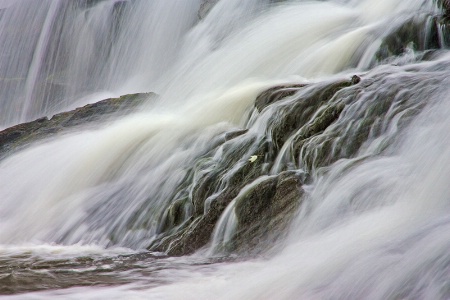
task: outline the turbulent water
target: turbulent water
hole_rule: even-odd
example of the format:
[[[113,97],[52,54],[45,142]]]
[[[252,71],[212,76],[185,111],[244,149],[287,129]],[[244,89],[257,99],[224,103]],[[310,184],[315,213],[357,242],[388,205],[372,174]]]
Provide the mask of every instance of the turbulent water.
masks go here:
[[[135,92],[156,92],[159,98],[149,100],[139,112],[102,125],[82,128],[37,143],[0,160],[0,294],[12,299],[432,299],[450,298],[450,200],[448,186],[450,178],[450,63],[446,19],[437,3],[431,0],[335,0],[323,1],[223,0],[215,1],[191,0],[175,1],[155,0],[0,0],[0,129],[110,97]],[[259,244],[247,256],[226,247],[237,236],[237,204],[247,191],[285,171],[292,171],[305,177],[293,219],[271,246]],[[181,203],[183,225],[196,213],[190,199],[203,175],[220,171],[222,179],[205,203],[205,212],[220,193],[230,185],[233,177],[249,160],[264,161],[257,178],[250,180],[228,205],[217,222],[208,243],[193,255],[177,257],[145,250],[157,244],[162,236],[183,229],[181,224],[168,224],[164,214],[176,203]],[[303,85],[287,97],[260,110],[254,108],[255,98],[270,87]],[[350,79],[355,73],[361,78],[323,103],[304,100],[330,85]],[[323,114],[338,107],[337,119],[312,135],[304,130]],[[299,127],[280,138],[281,118],[296,108]],[[243,136],[224,142],[224,134],[248,129]],[[269,144],[276,150],[259,156],[262,145]]]

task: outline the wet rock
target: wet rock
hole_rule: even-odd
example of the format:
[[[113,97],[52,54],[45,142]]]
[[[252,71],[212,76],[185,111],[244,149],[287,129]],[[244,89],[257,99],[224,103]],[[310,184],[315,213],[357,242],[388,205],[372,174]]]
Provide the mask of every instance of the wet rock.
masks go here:
[[[263,110],[271,106],[272,114],[266,126],[265,136],[252,136],[252,131],[235,133],[239,138],[226,139],[219,149],[210,152],[211,157],[220,153],[221,161],[212,163],[203,157],[204,164],[199,164],[197,180],[193,185],[189,198],[195,208],[195,215],[177,232],[164,235],[161,240],[150,246],[150,250],[163,251],[171,255],[186,255],[208,245],[218,221],[230,203],[234,200],[234,210],[237,223],[233,237],[223,246],[224,253],[253,254],[267,250],[279,241],[304,201],[303,183],[310,178],[307,173],[316,174],[327,171],[326,167],[340,159],[354,158],[368,141],[383,138],[379,151],[383,151],[383,144],[388,145],[386,133],[381,127],[389,124],[401,131],[424,107],[428,88],[439,86],[440,79],[425,72],[418,76],[405,72],[392,74],[379,72],[372,76],[361,79],[357,74],[350,79],[316,83],[300,87],[281,87],[273,88],[260,95],[259,109]],[[250,156],[257,156],[253,162],[248,160]]]
[[[246,130],[240,130],[229,132],[225,134],[225,140],[228,141],[244,134],[248,132],[248,129],[244,129]]]
[[[294,154],[295,158],[300,156],[300,152],[303,148],[304,143],[312,137],[317,135],[324,131],[333,123],[338,119],[345,106],[342,102],[337,104],[331,105],[326,108],[319,113],[317,115],[311,122],[303,126],[298,132],[295,136],[292,143],[293,144]],[[317,156],[314,158],[321,161],[325,158],[326,151],[323,152],[323,157]],[[308,166],[312,166],[312,162],[308,162]]]
[[[294,95],[298,90],[307,84],[293,84],[289,85],[278,86],[271,88],[265,91],[258,95],[255,101],[255,106],[259,112],[260,112],[269,105],[281,100],[287,97]]]
[[[361,80],[361,78],[359,76],[355,75],[353,75],[351,79],[351,83],[354,84],[358,84]]]
[[[413,50],[417,52],[435,49],[439,49],[446,46],[445,37],[438,32],[445,29],[438,23],[442,22],[438,16],[427,14],[420,14],[404,22],[397,24],[392,31],[385,36],[376,54],[376,61],[383,61],[392,59],[392,57],[399,56]]]
[[[257,140],[247,130],[235,131],[225,134],[224,142],[221,146],[221,161],[213,163],[204,159],[197,165],[196,178],[190,197],[194,210],[190,223],[177,232],[165,232],[148,247],[153,251],[162,251],[172,255],[182,255],[191,253],[208,244],[214,229],[221,215],[233,199],[237,199],[236,212],[239,223],[238,233],[231,248],[236,251],[245,252],[265,248],[259,246],[282,235],[283,228],[289,224],[292,215],[300,205],[302,193],[301,185],[303,179],[298,172],[285,172],[263,179],[242,195],[242,191],[269,171],[282,144],[293,132],[304,126],[305,138],[318,134],[338,119],[345,105],[341,102],[325,106],[336,93],[344,88],[358,83],[357,77],[350,80],[341,80],[316,84],[312,86],[298,85],[274,87],[261,94],[256,101],[261,110],[299,92],[290,102],[283,104],[273,116],[270,125],[272,138]],[[249,160],[248,153],[257,158],[253,162]],[[249,150],[258,145],[255,150]]]
[[[225,209],[228,201],[219,200],[212,203],[208,211],[205,215],[194,220],[190,226],[175,236],[168,239],[168,243],[162,247],[168,255],[183,255],[190,254],[203,247],[210,241],[211,235],[222,213]]]
[[[306,125],[305,134],[305,138],[308,138],[321,132],[325,130],[332,123],[338,119],[345,106],[343,103],[337,103],[339,104],[329,106],[325,109],[316,117],[312,121],[307,127]]]
[[[257,247],[281,237],[284,230],[291,220],[300,204],[303,193],[301,188],[302,176],[295,172],[284,172],[277,176],[273,176],[259,182],[242,195],[237,195],[241,189],[232,189],[218,195],[204,215],[195,219],[189,227],[165,240],[156,247],[151,247],[152,250],[163,250],[170,255],[185,255],[193,252],[206,245],[210,241],[212,233],[222,213],[233,199],[238,196],[235,208],[239,224],[237,235],[231,246],[231,251],[245,252],[261,250],[265,247]],[[251,179],[245,182],[252,182]]]
[[[219,0],[204,0],[202,4],[201,4],[198,12],[198,16],[200,20],[204,19],[210,11]]]
[[[248,142],[254,140],[250,138],[245,139],[231,140],[229,143],[233,142],[235,147],[230,147],[229,151],[225,154],[221,165],[217,165],[199,177],[193,188],[191,201],[194,207],[194,213],[189,224],[178,232],[174,234],[170,232],[162,234],[150,245],[148,249],[154,251],[162,251],[172,255],[183,255],[191,253],[206,245],[210,240],[213,230],[221,215],[227,206],[239,193],[246,184],[253,181],[264,173],[264,167],[266,163],[264,157],[267,152],[268,145],[264,142],[261,142],[258,148],[253,153],[262,158],[252,162],[248,161],[248,158],[242,155],[253,145]]]
[[[313,134],[325,129],[332,121],[336,119],[343,108],[342,106],[330,108],[330,111],[319,116],[318,120],[309,121],[324,103],[328,103],[335,94],[340,90],[353,84],[351,80],[344,80],[335,82],[318,84],[313,86],[308,89],[305,89],[305,93],[300,95],[291,105],[285,106],[278,112],[271,129],[271,134],[274,142],[278,149],[281,149],[282,145],[286,142],[287,138],[300,128],[309,123],[311,124],[309,130],[305,134],[305,139]]]
[[[205,208],[205,202],[207,198],[213,194],[217,189],[219,184],[220,177],[222,172],[219,170],[211,171],[203,174],[198,180],[197,184],[194,186],[192,194],[192,200],[194,208],[194,215],[199,216],[203,215]]]
[[[450,0],[436,0],[438,7],[440,7],[443,11],[444,13],[448,13],[450,10]]]
[[[47,117],[40,118],[34,121],[20,124],[0,131],[0,158],[4,157],[9,153],[23,148],[32,143],[52,136],[57,133],[65,131],[67,129],[108,120],[112,118],[116,118],[120,115],[130,113],[145,101],[157,96],[152,93],[139,93],[126,95],[116,98],[105,99],[96,103],[86,105],[71,111],[57,114],[48,119]]]
[[[236,236],[233,244],[231,247],[232,251],[243,252],[247,253],[250,252],[254,253],[266,248],[260,246],[272,243],[282,237],[286,227],[290,222],[301,204],[303,193],[302,187],[303,181],[301,173],[292,172],[283,172],[276,176],[270,177],[263,181],[257,184],[249,191],[237,199],[235,209],[238,221],[238,226]]]
[[[248,225],[256,222],[261,219],[264,211],[266,211],[271,204],[271,201],[274,196],[276,191],[277,179],[276,177],[269,177],[264,180],[258,183],[255,187],[244,193],[244,194],[237,198],[235,209],[239,224],[244,227]]]
[[[159,232],[163,232],[171,230],[183,224],[189,217],[189,209],[187,203],[189,199],[180,199],[172,203],[163,216],[162,220],[160,223],[160,227],[158,230]]]

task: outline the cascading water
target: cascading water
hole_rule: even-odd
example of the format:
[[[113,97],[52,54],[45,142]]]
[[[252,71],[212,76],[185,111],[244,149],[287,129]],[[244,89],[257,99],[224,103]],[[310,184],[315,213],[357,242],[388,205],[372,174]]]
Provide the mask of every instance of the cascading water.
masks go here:
[[[84,126],[31,144],[16,153],[7,153],[0,163],[0,293],[16,298],[39,298],[264,299],[395,299],[399,298],[444,299],[450,296],[448,272],[448,195],[448,91],[450,59],[446,49],[447,24],[436,2],[423,0],[306,1],[238,0],[221,1],[57,0],[33,1],[0,1],[0,126],[4,127],[80,106],[112,95],[152,91],[160,95],[143,106],[139,112],[90,127]],[[171,258],[145,249],[195,255]],[[93,284],[106,286],[100,288],[84,287]]]

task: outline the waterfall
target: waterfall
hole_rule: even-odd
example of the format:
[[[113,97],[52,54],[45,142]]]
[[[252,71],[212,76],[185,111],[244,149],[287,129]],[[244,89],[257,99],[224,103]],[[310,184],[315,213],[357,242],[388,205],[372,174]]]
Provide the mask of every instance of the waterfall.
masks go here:
[[[154,92],[159,95],[131,114],[68,130],[30,144],[0,159],[0,260],[9,264],[16,256],[49,263],[44,267],[52,273],[54,255],[69,260],[82,275],[71,284],[63,281],[54,288],[75,287],[79,288],[33,293],[44,288],[22,289],[19,281],[17,291],[32,293],[14,296],[83,298],[244,299],[381,299],[404,298],[445,299],[448,295],[448,196],[448,91],[450,59],[447,49],[448,29],[437,3],[431,1],[370,0],[290,1],[256,0],[184,1],[142,0],[21,0],[0,2],[0,128],[55,114],[109,97],[138,92]],[[83,280],[90,268],[110,273],[118,281],[98,281],[111,287],[89,288]],[[179,258],[145,258],[141,265],[132,259],[148,250],[179,254],[195,254]],[[295,203],[283,203],[288,196],[296,199]],[[96,263],[79,259],[89,255]]]
[[[29,120],[45,115],[50,116],[56,112],[76,107],[89,102],[97,101],[109,95],[114,95],[151,89],[151,86],[135,84],[131,87],[126,85],[126,80],[135,77],[144,77],[150,81],[161,74],[176,57],[178,46],[183,36],[196,20],[197,3],[182,4],[176,3],[168,5],[162,1],[141,1],[132,5],[130,1],[119,0],[113,1],[57,1],[51,0],[37,1],[19,0],[2,10],[0,40],[4,48],[0,62],[2,110],[0,127]]]

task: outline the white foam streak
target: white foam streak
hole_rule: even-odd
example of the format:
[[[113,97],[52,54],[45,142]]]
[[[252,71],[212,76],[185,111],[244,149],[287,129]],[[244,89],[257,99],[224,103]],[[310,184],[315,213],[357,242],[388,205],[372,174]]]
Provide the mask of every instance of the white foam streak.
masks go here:
[[[193,135],[198,130],[225,121],[238,124],[247,108],[259,92],[264,88],[265,84],[256,83],[238,86],[224,94],[215,93],[213,97],[204,97],[188,103],[185,107],[173,112],[162,112],[132,116],[105,129],[70,135],[29,149],[4,161],[0,166],[0,179],[10,184],[0,187],[1,202],[0,207],[1,223],[0,242],[5,243],[34,240],[58,239],[53,230],[59,228],[69,228],[84,218],[86,209],[92,204],[89,195],[91,189],[125,178],[133,178],[144,165],[163,166],[167,162],[166,167],[174,172],[180,165],[171,161],[167,155],[177,148],[178,144],[184,137]],[[195,154],[180,152],[176,161]],[[177,181],[175,181],[172,188],[176,187]],[[159,179],[153,178],[154,183]]]
[[[60,259],[68,259],[76,257],[91,256],[96,256],[100,257],[105,256],[116,256],[122,254],[128,254],[136,253],[136,251],[129,249],[116,247],[105,250],[105,248],[97,245],[80,245],[78,244],[67,246],[51,244],[23,244],[19,245],[0,245],[0,258],[8,258],[12,256],[30,256],[53,260]]]
[[[294,75],[305,77],[316,75],[314,71],[300,65],[307,61],[304,56],[300,63],[296,63],[295,59],[301,54],[315,47],[317,43],[339,31],[343,27],[354,21],[356,16],[351,10],[330,4],[323,4],[301,4],[284,6],[271,12],[256,20],[238,33],[225,40],[219,49],[212,51],[204,52],[206,56],[198,63],[196,52],[180,64],[175,66],[176,73],[173,80],[164,80],[165,88],[171,98],[192,93],[205,93],[218,87],[227,88],[236,84],[244,78],[277,78],[281,79]],[[321,74],[332,74],[343,65],[327,67],[324,63]],[[293,68],[298,73],[292,72]],[[199,86],[198,82],[203,82]]]
[[[0,253],[21,252],[30,247],[44,255],[66,251],[65,246],[47,245],[61,240],[85,254],[115,244],[141,249],[156,235],[157,220],[194,162],[208,147],[214,137],[231,128],[242,128],[247,114],[259,93],[271,85],[289,80],[330,76],[351,68],[363,69],[368,66],[384,29],[389,28],[389,21],[422,7],[425,1],[376,0],[323,2],[289,1],[266,10],[270,1],[220,1],[205,19],[196,23],[200,1],[135,1],[134,10],[124,11],[129,21],[117,37],[117,44],[100,54],[110,53],[95,65],[97,55],[93,55],[95,31],[92,27],[74,26],[77,37],[89,35],[73,52],[75,59],[69,66],[69,77],[55,76],[66,83],[74,83],[62,94],[83,103],[95,98],[91,94],[138,91],[150,89],[160,93],[160,98],[140,113],[125,118],[99,129],[86,129],[44,141],[2,160],[0,166],[0,192]],[[82,298],[225,299],[328,299],[343,294],[342,298],[357,299],[367,295],[374,299],[389,299],[395,286],[412,280],[403,269],[422,272],[426,262],[441,254],[447,246],[448,183],[450,179],[450,164],[448,106],[444,103],[424,112],[421,119],[381,157],[366,159],[380,145],[368,145],[358,159],[338,161],[314,181],[314,185],[306,187],[307,196],[290,232],[286,248],[271,259],[228,264],[194,273],[190,279],[174,278],[172,284],[151,289],[138,285],[96,289],[85,288],[29,294],[30,298]],[[38,63],[49,37],[44,31],[35,52],[36,64],[31,66],[25,94],[36,88]],[[216,233],[217,240],[225,241],[234,233],[233,204],[221,220],[231,229]],[[54,10],[42,8],[35,22],[45,29],[55,17]],[[112,8],[111,3],[104,1],[86,10],[88,24],[95,24],[101,5]],[[18,104],[23,119],[27,111],[38,113],[26,104]],[[388,262],[396,262],[397,269],[390,275]],[[10,94],[23,96],[23,90],[18,87]],[[11,101],[5,110],[9,113],[16,108]],[[424,289],[431,297],[437,295],[432,289]],[[130,218],[140,226],[130,228]],[[391,255],[392,250],[401,253],[400,258]],[[418,252],[424,260],[413,261]],[[45,1],[51,7],[60,1]],[[87,75],[98,76],[90,83]],[[88,212],[93,212],[94,220],[88,219]],[[71,107],[73,101],[58,107]],[[448,99],[445,93],[436,98]],[[82,58],[91,63],[81,64]],[[13,68],[8,62],[4,69]]]
[[[89,200],[76,194],[111,179],[137,145],[138,145],[170,121],[162,118],[155,122],[146,118],[134,118],[101,132],[93,132],[66,138],[39,146],[25,151],[21,154],[3,162],[0,175],[3,182],[9,182],[8,186],[3,186],[0,192],[3,200],[0,210],[0,214],[4,216],[1,221],[3,229],[0,234],[1,242],[27,241],[31,239],[43,239],[50,228],[56,228],[83,212],[83,201]],[[135,135],[129,135],[130,130],[137,130]],[[22,215],[20,219],[14,218],[18,214]],[[38,161],[34,159],[40,157]]]
[[[400,0],[368,0],[364,1],[352,0],[349,2],[354,5],[361,11],[361,15],[362,19],[369,21],[376,21],[387,17],[388,16],[397,15],[406,12],[416,11],[418,8],[425,7],[429,10],[433,5],[430,1],[422,0],[412,0],[407,2]]]

